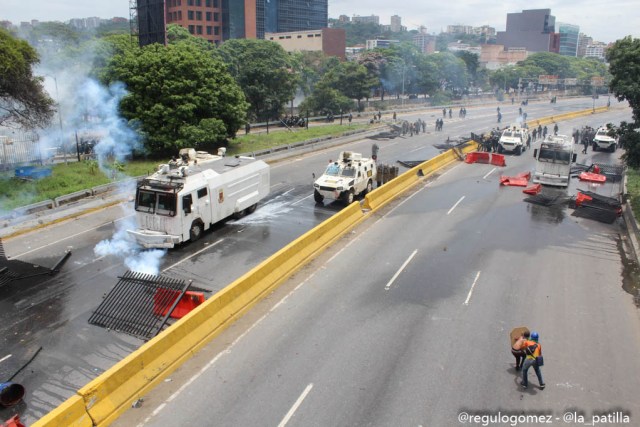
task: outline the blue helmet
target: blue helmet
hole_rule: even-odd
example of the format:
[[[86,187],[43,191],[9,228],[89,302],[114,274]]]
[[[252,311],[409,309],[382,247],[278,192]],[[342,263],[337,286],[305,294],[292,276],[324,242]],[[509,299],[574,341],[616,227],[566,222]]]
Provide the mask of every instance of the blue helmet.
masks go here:
[[[530,337],[532,340],[537,341],[538,341],[539,337],[539,334],[538,333],[534,331],[535,332],[531,332]]]

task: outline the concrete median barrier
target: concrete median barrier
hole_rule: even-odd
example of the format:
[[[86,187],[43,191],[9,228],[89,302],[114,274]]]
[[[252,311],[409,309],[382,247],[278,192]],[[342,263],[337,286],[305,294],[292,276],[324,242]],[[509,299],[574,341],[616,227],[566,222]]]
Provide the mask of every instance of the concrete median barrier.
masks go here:
[[[43,427],[47,426],[56,427],[91,427],[94,425],[92,420],[86,410],[85,403],[82,397],[78,395],[74,395],[56,408],[31,425],[31,427]]]

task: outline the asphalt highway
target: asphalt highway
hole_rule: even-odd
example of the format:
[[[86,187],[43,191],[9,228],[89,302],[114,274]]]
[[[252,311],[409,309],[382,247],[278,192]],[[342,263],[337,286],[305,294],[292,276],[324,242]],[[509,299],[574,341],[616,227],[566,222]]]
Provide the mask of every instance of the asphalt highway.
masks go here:
[[[468,417],[503,416],[507,425],[593,425],[594,417],[621,420],[629,416],[629,425],[637,424],[640,407],[636,392],[640,383],[640,320],[631,296],[622,289],[623,253],[620,223],[606,224],[572,216],[569,207],[552,209],[523,202],[522,188],[498,186],[499,174],[511,175],[531,169],[533,162],[528,152],[519,157],[509,155],[506,168],[499,170],[492,165],[460,164],[422,185],[397,203],[376,214],[280,289],[237,326],[224,334],[146,397],[141,408],[128,410],[115,426],[217,425],[222,426],[425,426],[482,425],[482,418],[470,422]],[[531,370],[529,389],[522,389],[509,348],[509,331],[519,325],[539,331],[546,363],[542,369],[547,387],[542,390]],[[602,194],[620,190],[617,185],[590,188]],[[578,161],[617,155],[588,153]],[[568,193],[585,184],[573,182]]]
[[[73,255],[59,274],[41,283],[4,286],[0,299],[3,364],[22,362],[38,348],[43,349],[16,380],[28,388],[25,403],[16,409],[28,423],[43,415],[141,344],[139,339],[87,324],[89,316],[127,268],[119,256],[96,256],[94,249],[98,243],[113,236],[133,215],[132,202],[125,203],[8,240],[4,244],[8,257],[45,266],[52,266],[68,247],[73,249]],[[240,220],[230,220],[215,227],[198,242],[187,244],[168,252],[161,261],[160,273],[172,277],[193,280],[195,286],[215,292],[304,232],[326,219],[341,208],[339,202],[316,206],[312,197],[312,174],[319,176],[330,158],[336,158],[339,151],[350,150],[369,155],[374,140],[362,140],[272,162],[272,193],[255,213]],[[451,207],[452,188],[435,186],[422,192],[431,198],[422,205],[409,202],[402,206],[413,206],[413,213],[398,214],[408,237],[380,234],[371,244],[379,260],[363,265],[357,260],[334,278],[342,287],[324,298],[337,297],[332,304],[347,312],[352,311],[340,292],[357,292],[351,284],[362,281],[351,272],[369,272],[373,264],[381,269],[386,263],[404,261],[417,249],[411,262],[440,267],[437,255],[448,254],[448,268],[424,270],[415,277],[436,277],[434,288],[410,291],[411,286],[403,286],[404,298],[425,298],[440,314],[447,311],[446,301],[467,284],[467,275],[475,276],[476,272],[463,269],[469,258],[494,254],[491,250],[477,252],[470,243],[498,238],[508,262],[513,246],[518,254],[526,248],[548,245],[535,227],[502,227],[490,235],[482,228],[482,240],[476,229],[461,234],[462,223],[443,223],[437,210]],[[380,147],[379,160],[391,164],[398,160],[425,160],[439,153],[433,145],[446,139],[486,130],[495,126],[495,106],[468,108],[467,118],[445,119],[444,132],[433,132],[433,125],[440,112],[416,113],[400,117],[412,120],[421,118],[427,122],[427,134],[374,142]],[[502,201],[496,191],[498,171],[473,184],[473,176],[465,178],[473,188],[453,211],[464,212],[471,202],[479,203],[471,216],[487,228],[491,224],[509,225],[521,216],[491,214]],[[553,104],[531,103],[526,109],[530,120],[561,112],[592,107],[591,98]],[[628,119],[629,110],[614,110],[608,113],[560,124],[560,128]],[[505,205],[506,210],[525,209],[529,224],[548,225],[548,213],[531,206],[524,206],[519,199],[513,206]],[[424,239],[441,247],[394,248],[392,244],[410,237]],[[503,105],[503,124],[516,120],[518,106]],[[357,371],[367,366],[382,369],[382,361],[361,365],[357,359],[340,368]],[[521,272],[512,260],[506,264],[515,283],[536,267]],[[304,321],[290,317],[287,332],[295,341],[294,328],[311,327]],[[288,384],[289,392],[270,397],[289,405],[289,396],[299,384]],[[621,264],[615,244],[604,251],[614,264]],[[502,273],[475,267],[481,272],[477,283]],[[353,332],[350,337],[366,346],[371,339]],[[605,269],[598,274],[614,282],[619,277]],[[565,214],[552,214],[554,221],[569,224]],[[238,413],[244,412],[249,401],[238,401]],[[413,317],[397,320],[412,329]],[[531,163],[528,151],[515,161]],[[332,271],[342,255],[324,268]],[[232,425],[242,425],[243,418],[229,419]],[[265,420],[280,416],[280,411],[275,409]],[[445,352],[433,356],[448,359],[452,355]],[[439,341],[448,341],[443,334],[434,332]],[[592,221],[579,220],[593,227],[602,226]],[[380,281],[388,272],[380,270],[376,276]],[[410,312],[406,305],[398,304],[397,310]],[[312,305],[305,308],[309,315],[317,309]],[[259,340],[249,346],[271,345],[266,340],[262,345]],[[506,333],[502,333],[502,347],[506,347]],[[485,181],[492,182],[483,190],[478,190]],[[390,339],[380,330],[381,341]],[[0,418],[8,418],[6,410],[0,412]],[[393,350],[384,359],[400,354]],[[614,228],[610,235],[618,235],[620,230]],[[237,333],[242,322],[229,333]],[[594,159],[606,153],[590,154]],[[255,363],[271,364],[273,359]],[[537,320],[539,330],[546,325]],[[213,410],[213,402],[205,407]]]

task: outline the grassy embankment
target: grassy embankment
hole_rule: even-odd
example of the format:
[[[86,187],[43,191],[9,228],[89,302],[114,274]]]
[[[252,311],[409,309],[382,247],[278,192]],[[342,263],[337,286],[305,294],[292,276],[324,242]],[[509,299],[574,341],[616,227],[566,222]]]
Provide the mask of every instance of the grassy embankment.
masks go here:
[[[627,173],[627,194],[629,202],[632,208],[634,214],[637,219],[640,218],[640,170],[628,168]]]
[[[26,180],[14,178],[14,170],[0,174],[0,212],[35,203],[123,179],[150,174],[156,169],[157,165],[169,159],[156,159],[152,160],[138,160],[119,165],[119,169],[115,180],[98,169],[96,163],[91,161],[62,163],[53,165],[51,176],[38,180]],[[307,130],[303,128],[297,128],[292,132],[279,130],[268,134],[264,132],[240,136],[230,142],[228,148],[227,155],[232,155],[262,150],[276,146],[289,144],[328,135],[337,136],[348,130],[364,128],[368,125],[360,124],[351,126],[335,124],[311,127]]]

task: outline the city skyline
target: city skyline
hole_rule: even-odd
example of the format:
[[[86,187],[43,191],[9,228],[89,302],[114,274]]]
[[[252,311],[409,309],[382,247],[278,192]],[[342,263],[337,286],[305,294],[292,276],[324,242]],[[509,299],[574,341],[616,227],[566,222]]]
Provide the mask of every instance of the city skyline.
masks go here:
[[[507,13],[517,13],[527,9],[539,9],[550,8],[557,21],[578,25],[581,32],[598,41],[608,43],[629,35],[640,39],[640,30],[632,16],[640,17],[640,2],[629,0],[614,0],[604,3],[592,0],[578,1],[574,0],[538,2],[510,1],[506,3],[481,2],[477,0],[471,0],[463,2],[446,2],[437,6],[417,1],[410,1],[397,4],[384,0],[329,0],[329,18],[337,18],[341,15],[352,17],[356,15],[363,16],[378,15],[382,24],[389,24],[391,15],[399,15],[402,19],[402,24],[410,31],[424,25],[429,33],[441,33],[448,25],[491,26],[498,31],[505,30]],[[27,6],[22,0],[3,0],[5,6],[0,14],[0,20],[8,20],[15,24],[25,21],[37,20],[42,21],[67,21],[74,18],[99,17],[105,19],[116,17],[129,17],[129,0],[113,0],[109,2],[89,2],[78,0],[61,0],[57,1],[31,0]]]

